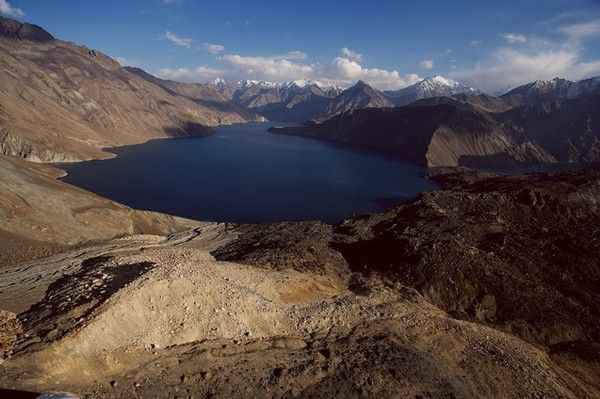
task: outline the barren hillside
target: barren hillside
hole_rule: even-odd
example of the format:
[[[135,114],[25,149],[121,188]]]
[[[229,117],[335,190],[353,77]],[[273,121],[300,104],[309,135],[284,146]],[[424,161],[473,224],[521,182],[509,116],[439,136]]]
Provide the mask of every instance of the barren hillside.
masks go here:
[[[111,58],[97,51],[56,39],[40,27],[0,17],[0,153],[20,156],[36,162],[59,162],[111,157],[101,148],[119,145],[138,143],[154,138],[191,135],[205,135],[211,132],[209,126],[253,120],[259,117],[232,107],[196,102],[180,94],[171,92],[128,71]]]

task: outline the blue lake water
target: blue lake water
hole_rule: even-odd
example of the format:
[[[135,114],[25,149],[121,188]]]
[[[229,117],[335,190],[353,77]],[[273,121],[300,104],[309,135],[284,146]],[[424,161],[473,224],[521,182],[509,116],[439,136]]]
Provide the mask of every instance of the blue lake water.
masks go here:
[[[62,180],[135,208],[158,211],[204,221],[243,222],[259,222],[313,220],[336,222],[360,212],[372,212],[385,209],[398,202],[412,198],[421,192],[436,189],[435,184],[421,177],[425,168],[405,163],[391,156],[358,150],[312,139],[268,133],[266,129],[279,123],[267,122],[216,127],[216,134],[207,137],[158,140],[139,145],[118,148],[111,150],[118,155],[116,159],[59,165],[69,174]]]

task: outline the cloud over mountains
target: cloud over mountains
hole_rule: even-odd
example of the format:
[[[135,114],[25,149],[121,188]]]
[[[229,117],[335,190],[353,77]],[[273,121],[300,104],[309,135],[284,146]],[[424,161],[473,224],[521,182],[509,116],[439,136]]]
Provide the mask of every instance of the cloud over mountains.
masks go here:
[[[333,58],[328,65],[302,62],[307,58],[306,54],[300,51],[291,51],[285,54],[270,56],[245,56],[237,54],[224,54],[216,57],[223,67],[219,69],[202,66],[193,69],[185,68],[162,68],[156,74],[162,78],[195,82],[208,80],[220,77],[232,80],[240,80],[249,79],[273,81],[308,79],[324,81],[344,86],[348,86],[359,80],[364,80],[375,87],[383,89],[392,88],[401,88],[412,84],[420,80],[419,76],[415,74],[401,75],[399,71],[365,67],[359,63],[362,55],[345,47],[340,50],[340,55]]]
[[[450,61],[442,57],[449,52],[437,51],[434,57],[424,59],[417,63],[422,70],[445,74],[466,84],[492,92],[535,80],[559,77],[577,80],[600,74],[600,59],[585,60],[586,41],[600,36],[600,19],[588,19],[554,27],[542,36],[517,32],[498,33],[495,47],[479,39],[464,44],[469,52],[479,52],[480,59],[470,63],[459,62],[455,57]],[[204,42],[202,48],[215,56],[213,66],[200,65],[196,67],[162,68],[156,74],[163,78],[194,82],[210,80],[219,77],[228,80],[258,80],[277,81],[309,79],[332,83],[342,86],[348,86],[360,79],[379,89],[399,89],[418,82],[422,78],[415,72],[402,73],[398,70],[364,65],[369,59],[356,50],[345,46],[327,63],[311,62],[306,52],[296,50],[276,55],[244,55],[237,53],[225,53],[225,46],[221,44],[211,44]],[[178,46],[190,49],[194,39],[181,37],[168,30],[163,37]]]

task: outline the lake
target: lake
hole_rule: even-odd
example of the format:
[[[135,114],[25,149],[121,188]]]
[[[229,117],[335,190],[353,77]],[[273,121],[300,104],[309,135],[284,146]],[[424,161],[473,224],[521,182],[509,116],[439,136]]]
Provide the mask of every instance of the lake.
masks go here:
[[[267,122],[215,127],[216,134],[207,137],[155,140],[140,145],[121,147],[110,150],[119,156],[113,159],[59,165],[69,173],[63,180],[134,208],[157,211],[203,221],[251,223],[282,221],[315,220],[338,222],[356,213],[380,211],[396,203],[413,198],[421,192],[436,189],[436,184],[421,177],[425,168],[405,163],[392,156],[354,149],[313,139],[267,133],[266,128],[281,123]]]

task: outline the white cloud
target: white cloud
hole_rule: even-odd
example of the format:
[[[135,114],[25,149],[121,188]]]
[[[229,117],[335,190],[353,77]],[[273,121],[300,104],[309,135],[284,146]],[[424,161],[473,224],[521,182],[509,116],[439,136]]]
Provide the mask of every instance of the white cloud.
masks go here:
[[[489,59],[477,63],[473,69],[456,72],[453,77],[460,79],[473,86],[488,90],[504,89],[541,79],[550,79],[558,77],[577,80],[600,74],[600,61],[580,62],[579,49],[572,47],[566,46],[558,48],[533,51],[529,49],[518,50],[510,48],[500,48],[494,51]]]
[[[178,36],[174,33],[167,31],[163,37],[164,38],[170,41],[174,44],[180,46],[188,48],[190,48],[194,40],[189,38],[182,38]]]
[[[204,50],[205,50],[213,54],[216,54],[225,50],[225,46],[218,44],[212,44],[204,42],[202,46],[203,46]]]
[[[600,37],[600,19],[596,19],[588,22],[581,23],[565,26],[559,28],[559,32],[564,34],[573,40],[579,40],[590,37]]]
[[[525,35],[516,33],[507,33],[502,35],[506,42],[510,44],[514,44],[523,43],[527,42],[527,38]]]
[[[236,54],[225,54],[215,58],[225,65],[224,69],[215,69],[203,66],[194,69],[184,68],[173,69],[165,68],[158,71],[156,75],[162,78],[192,82],[201,82],[220,77],[233,81],[249,79],[253,80],[282,81],[308,79],[337,84],[341,86],[350,86],[360,79],[379,89],[398,89],[415,83],[421,79],[418,75],[414,74],[401,75],[398,71],[364,67],[355,61],[344,57],[335,57],[329,65],[322,65],[318,63],[305,63],[296,60],[306,58],[306,54],[298,51],[293,51],[286,54],[273,56],[244,56]]]
[[[343,47],[340,51],[341,56],[348,59],[355,61],[361,61],[362,59],[362,54],[356,52],[346,47]]]
[[[336,57],[332,62],[332,67],[323,71],[323,76],[319,79],[330,81],[345,86],[352,84],[358,80],[362,80],[379,89],[399,89],[415,83],[421,80],[418,75],[414,74],[401,75],[398,71],[392,70],[392,71],[376,68],[367,68],[363,67],[355,61],[342,57]]]
[[[224,71],[203,66],[198,66],[196,69],[180,68],[173,69],[169,68],[164,68],[159,70],[154,74],[159,78],[192,83],[209,81],[215,78],[223,76]]]
[[[270,58],[279,59],[286,59],[290,60],[293,59],[298,60],[307,58],[307,54],[301,51],[291,51],[289,52],[281,55],[277,55]]]
[[[184,1],[182,0],[162,0],[164,4],[168,5],[173,4],[180,4]]]
[[[434,61],[432,60],[422,60],[419,64],[421,68],[426,69],[428,70],[433,68],[434,66]]]
[[[295,63],[289,59],[281,58],[281,56],[270,57],[252,56],[244,56],[232,54],[226,54],[217,58],[229,65],[228,66],[236,71],[245,79],[276,80],[292,80],[306,78],[313,74],[315,67],[312,65],[304,65]]]
[[[483,41],[479,40],[471,40],[470,45],[470,46],[477,47],[483,43]]]
[[[484,90],[495,91],[499,89],[506,89],[541,79],[547,80],[557,77],[573,80],[578,80],[600,75],[600,59],[584,59],[585,50],[584,39],[600,36],[600,19],[560,27],[555,31],[563,35],[553,40],[547,38],[510,33],[502,35],[507,42],[507,45],[492,49],[487,57],[476,63],[473,68],[453,71],[449,76]]]
[[[25,13],[20,9],[12,6],[5,0],[0,0],[0,13],[11,17],[15,17],[19,18],[25,16]]]

